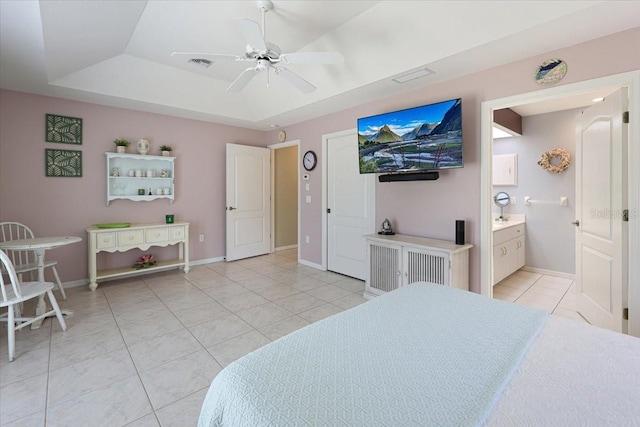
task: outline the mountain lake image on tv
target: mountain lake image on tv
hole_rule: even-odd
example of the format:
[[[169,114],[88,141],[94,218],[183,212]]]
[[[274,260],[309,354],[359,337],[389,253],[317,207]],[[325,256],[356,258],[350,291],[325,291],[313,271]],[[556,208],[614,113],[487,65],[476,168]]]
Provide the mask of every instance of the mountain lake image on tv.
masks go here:
[[[421,171],[463,167],[461,98],[437,103],[358,119],[358,140],[360,173],[416,172]]]

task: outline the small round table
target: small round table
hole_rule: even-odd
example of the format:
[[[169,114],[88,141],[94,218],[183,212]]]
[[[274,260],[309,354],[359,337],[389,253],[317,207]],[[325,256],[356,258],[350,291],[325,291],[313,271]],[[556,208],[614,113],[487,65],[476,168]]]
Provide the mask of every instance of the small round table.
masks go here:
[[[60,237],[44,237],[23,239],[0,242],[0,249],[7,250],[30,251],[34,251],[37,259],[38,269],[38,281],[44,281],[44,256],[46,251],[55,248],[82,241],[81,237],[71,236],[64,236]],[[36,309],[36,316],[43,314],[46,310],[44,294],[39,297]],[[38,329],[41,325],[42,321],[38,321],[31,324],[31,329]],[[67,311],[62,314],[70,314],[73,312]]]

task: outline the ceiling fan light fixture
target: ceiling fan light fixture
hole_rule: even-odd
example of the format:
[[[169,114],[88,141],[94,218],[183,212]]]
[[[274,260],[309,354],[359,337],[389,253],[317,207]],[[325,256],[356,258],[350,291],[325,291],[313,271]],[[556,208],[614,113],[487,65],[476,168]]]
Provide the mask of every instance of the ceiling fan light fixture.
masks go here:
[[[424,67],[419,69],[413,70],[396,76],[391,79],[393,81],[400,84],[405,83],[409,81],[430,75],[434,74],[436,72],[426,67]]]
[[[191,58],[186,62],[194,64],[201,67],[202,68],[208,68],[212,65],[213,61],[207,59],[201,58]]]

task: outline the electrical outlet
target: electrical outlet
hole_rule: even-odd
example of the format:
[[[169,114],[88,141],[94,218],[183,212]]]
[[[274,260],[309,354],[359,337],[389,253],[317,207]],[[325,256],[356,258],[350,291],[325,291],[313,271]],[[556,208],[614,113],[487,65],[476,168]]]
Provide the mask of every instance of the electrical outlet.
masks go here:
[[[200,242],[204,242],[205,240],[205,236],[206,235],[203,234],[199,235],[199,240]]]
[[[309,235],[306,235],[305,237],[305,241],[307,244],[310,243],[310,239]]]

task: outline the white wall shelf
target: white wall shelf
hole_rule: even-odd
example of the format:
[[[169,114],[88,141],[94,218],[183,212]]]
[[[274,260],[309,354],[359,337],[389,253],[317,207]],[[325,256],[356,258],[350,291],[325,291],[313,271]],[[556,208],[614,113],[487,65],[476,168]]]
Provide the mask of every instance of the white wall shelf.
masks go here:
[[[175,178],[175,157],[106,152],[107,192],[107,207],[113,200],[124,199],[134,201],[150,201],[158,199],[168,199],[172,205],[174,200]],[[147,171],[153,171],[153,177],[147,176]],[[163,170],[167,172],[167,177],[160,176]],[[118,170],[120,176],[114,176],[114,169]],[[137,193],[142,189],[146,193],[142,196]],[[136,176],[136,171],[140,171],[141,176]],[[130,171],[133,171],[134,176],[130,176]]]

